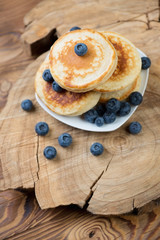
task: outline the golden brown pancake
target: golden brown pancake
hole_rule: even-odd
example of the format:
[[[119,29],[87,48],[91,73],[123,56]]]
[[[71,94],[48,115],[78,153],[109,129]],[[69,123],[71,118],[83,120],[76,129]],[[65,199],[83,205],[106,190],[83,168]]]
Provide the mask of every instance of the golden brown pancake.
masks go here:
[[[103,84],[98,87],[96,87],[95,91],[106,92],[111,92],[119,90],[124,88],[128,86],[133,83],[140,73],[141,69],[141,59],[139,54],[136,48],[129,40],[117,33],[104,31],[103,34],[113,45],[116,50],[118,57],[118,63],[116,69],[110,78]]]
[[[65,34],[60,37],[53,45],[50,51],[49,60],[50,58],[50,65],[49,67],[52,75],[56,82],[63,88],[69,91],[76,92],[86,92],[98,86],[107,81],[114,71],[117,65],[117,55],[115,50],[113,46],[106,38],[103,34],[99,33],[94,30],[88,29],[82,29],[80,30],[72,31]],[[83,43],[87,45],[88,49],[87,53],[83,56],[79,56],[75,53],[74,48],[77,43]]]
[[[99,101],[101,102],[105,102],[112,98],[115,98],[121,101],[122,100],[126,99],[131,93],[131,92],[136,91],[138,91],[140,87],[141,81],[141,76],[138,76],[133,83],[132,83],[128,86],[122,89],[117,91],[111,92],[102,93]]]
[[[42,75],[44,71],[44,70],[49,68],[49,58],[46,58],[44,62],[41,65],[38,71],[37,72],[35,79],[35,91],[38,96],[41,100],[49,109],[58,114],[62,115],[66,115],[75,116],[80,115],[95,106],[99,100],[101,93],[97,93],[92,91],[84,93],[77,93],[71,92],[64,90],[63,92],[59,93],[53,90],[52,87],[52,83],[49,83],[44,80],[43,81]]]

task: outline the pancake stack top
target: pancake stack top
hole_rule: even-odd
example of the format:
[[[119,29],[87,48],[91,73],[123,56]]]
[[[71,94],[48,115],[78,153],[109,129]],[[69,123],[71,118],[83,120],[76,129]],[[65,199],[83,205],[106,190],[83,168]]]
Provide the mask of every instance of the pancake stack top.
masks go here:
[[[128,40],[119,34],[111,32],[99,32],[89,29],[81,29],[66,33],[55,42],[51,48],[49,55],[42,64],[36,75],[35,84],[35,89],[38,96],[45,104],[49,108],[53,111],[61,115],[68,115],[73,116],[80,115],[95,106],[99,101],[104,102],[113,97],[114,97],[120,100],[125,99],[132,91],[137,90],[140,84],[141,59],[134,45]],[[49,69],[53,78],[64,90],[61,92],[56,92],[52,87],[52,83],[44,81],[42,75],[45,69]],[[78,44],[85,44],[87,47],[87,51],[83,56],[79,56],[75,50],[75,46]]]

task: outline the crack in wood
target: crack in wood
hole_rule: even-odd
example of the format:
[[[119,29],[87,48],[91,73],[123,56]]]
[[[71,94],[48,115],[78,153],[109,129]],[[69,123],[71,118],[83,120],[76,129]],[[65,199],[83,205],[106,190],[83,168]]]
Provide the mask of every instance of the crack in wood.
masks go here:
[[[132,212],[134,215],[138,215],[139,211],[140,210],[136,207],[135,206],[135,199],[133,197],[132,206]]]
[[[122,23],[133,22],[141,22],[147,24],[148,24],[148,22],[138,19],[136,19],[144,15],[148,14],[157,10],[159,10],[160,12],[160,8],[156,8],[147,12],[144,12],[134,17],[124,20],[118,20],[115,22],[113,22],[107,25],[105,24],[101,25],[97,25],[96,28],[103,27],[103,26],[106,27],[110,27],[110,26],[118,24],[118,25]],[[158,22],[160,21],[152,20],[150,22],[154,21]],[[148,28],[148,25],[147,26]]]
[[[39,181],[39,169],[40,171],[39,158],[38,156],[39,152],[39,135],[37,135],[37,144],[36,157],[38,170],[37,171],[37,177]]]
[[[152,29],[150,25],[150,21],[149,18],[148,13],[144,14],[146,15],[147,24],[146,22],[147,26],[147,30],[151,30]]]
[[[133,211],[135,207],[134,205],[135,199],[133,199],[132,205]]]
[[[112,160],[114,155],[113,155],[111,159],[107,165],[105,170],[104,169],[95,181],[94,181],[90,188],[90,190],[89,194],[86,199],[85,202],[84,207],[83,205],[83,209],[87,210],[86,209],[88,208],[89,204],[90,201],[93,196],[93,195],[96,190],[96,187],[93,191],[93,188],[96,184],[101,178],[103,176],[104,172],[108,172],[107,171]]]
[[[95,181],[94,181],[90,188],[90,190],[89,194],[86,199],[85,202],[84,207],[83,205],[83,209],[87,210],[86,209],[88,208],[89,204],[89,203],[96,189],[94,191],[93,188],[102,176],[104,173],[104,169]]]

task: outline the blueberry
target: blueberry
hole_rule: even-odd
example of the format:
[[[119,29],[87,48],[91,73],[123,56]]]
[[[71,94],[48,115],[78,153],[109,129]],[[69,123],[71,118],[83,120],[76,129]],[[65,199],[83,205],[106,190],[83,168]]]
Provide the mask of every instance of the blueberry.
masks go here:
[[[57,153],[56,149],[55,148],[51,146],[47,146],[44,150],[44,152],[43,152],[45,157],[50,160],[56,157]]]
[[[128,129],[131,134],[137,134],[141,131],[142,127],[140,123],[135,121],[136,122],[133,122],[130,124]]]
[[[120,108],[120,101],[114,98],[111,98],[106,104],[106,108],[108,112],[114,112],[114,113],[118,112],[118,111]]]
[[[148,69],[151,65],[151,60],[147,57],[143,57],[141,58],[142,64],[142,69],[144,70]]]
[[[94,123],[96,118],[98,117],[98,114],[96,110],[94,109],[92,109],[88,111],[84,114],[84,119],[89,122],[92,123]]]
[[[42,76],[45,81],[49,82],[53,82],[53,78],[51,74],[49,69],[47,69],[43,72]]]
[[[103,117],[97,117],[95,121],[96,126],[100,127],[104,125],[104,121]]]
[[[66,147],[70,146],[72,142],[72,138],[70,134],[66,133],[61,134],[58,138],[58,141],[60,145],[60,146],[65,147]]]
[[[104,120],[104,121],[106,124],[113,123],[116,119],[116,114],[112,112],[108,112],[106,111],[103,116]]]
[[[56,81],[53,81],[52,86],[52,87],[54,90],[54,91],[58,92],[62,92],[63,90],[64,89],[60,87]]]
[[[81,43],[79,43],[75,45],[74,49],[75,53],[79,56],[83,56],[87,53],[88,49],[86,45],[87,44]]]
[[[133,105],[135,106],[141,104],[141,103],[143,99],[143,97],[141,93],[136,91],[134,92],[132,92],[129,97],[129,102]]]
[[[45,122],[38,122],[35,127],[35,130],[38,135],[43,136],[47,134],[49,130],[48,124]]]
[[[131,107],[129,103],[127,102],[121,102],[120,107],[120,109],[117,113],[118,116],[124,116],[128,115],[131,110]]]
[[[97,110],[98,115],[102,117],[104,114],[106,110],[105,106],[103,105],[105,104],[98,104],[95,108],[96,112]]]
[[[102,154],[104,150],[104,148],[102,144],[101,143],[95,142],[95,144],[94,142],[90,148],[90,152],[95,156],[98,156]]]
[[[21,106],[23,110],[27,111],[31,111],[33,107],[33,104],[31,100],[27,99],[25,101],[24,99],[21,103]]]
[[[82,29],[80,27],[76,26],[75,26],[71,28],[70,31],[78,30]]]

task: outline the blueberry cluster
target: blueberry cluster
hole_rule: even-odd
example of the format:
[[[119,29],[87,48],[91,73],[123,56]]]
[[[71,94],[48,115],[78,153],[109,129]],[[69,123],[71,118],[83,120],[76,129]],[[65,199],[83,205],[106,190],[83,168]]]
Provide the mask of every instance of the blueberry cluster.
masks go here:
[[[84,119],[89,122],[91,123],[95,123],[98,127],[104,126],[102,125],[107,124],[113,123],[116,119],[117,116],[121,116],[119,117],[125,116],[129,114],[131,110],[131,105],[135,106],[141,104],[143,98],[141,94],[142,93],[135,91],[137,92],[132,92],[129,97],[128,102],[124,101],[120,101],[114,98],[112,98],[104,104],[99,104],[94,108],[88,111],[84,114]]]
[[[105,104],[99,104],[94,108],[90,110],[84,114],[84,119],[89,122],[91,123],[95,123],[96,125],[96,126],[100,127],[104,125],[106,122],[106,124],[113,123],[116,119],[116,115],[125,115],[125,111],[129,113],[130,109],[130,105],[124,106],[125,105],[118,100],[114,98],[112,98]]]
[[[44,70],[44,71],[42,75],[43,79],[47,82],[48,82],[52,83],[52,87],[54,91],[58,92],[62,92],[63,90],[64,89],[60,87],[58,83],[54,80],[51,74],[49,69],[48,69]]]

